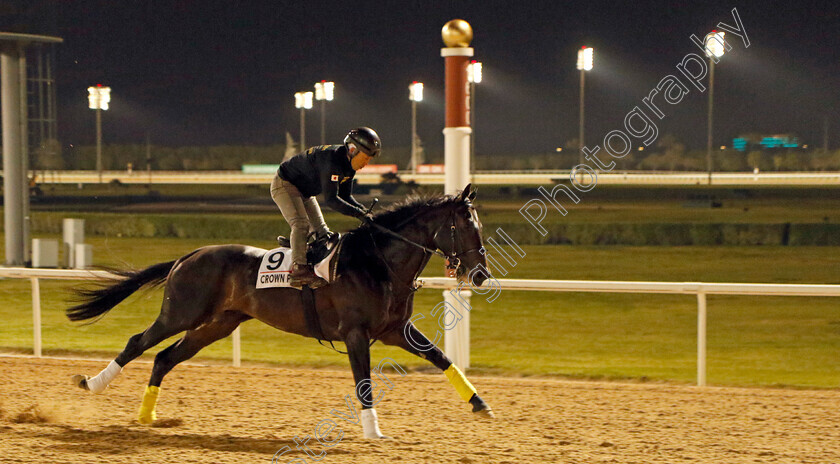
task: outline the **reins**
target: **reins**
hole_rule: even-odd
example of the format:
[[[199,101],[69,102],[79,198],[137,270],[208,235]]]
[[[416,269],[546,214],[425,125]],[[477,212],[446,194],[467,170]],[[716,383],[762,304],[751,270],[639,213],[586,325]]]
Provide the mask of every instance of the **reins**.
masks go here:
[[[386,234],[415,247],[422,249],[425,253],[438,255],[447,261],[446,267],[450,270],[456,270],[460,265],[460,257],[473,252],[480,251],[483,247],[478,247],[459,253],[457,250],[459,242],[455,222],[454,211],[449,216],[450,228],[451,250],[449,254],[437,249],[433,249],[418,243],[394,231],[372,221],[368,222],[369,225]],[[396,276],[396,274],[391,268],[372,236],[371,236],[374,246],[388,270],[392,275]],[[421,288],[414,283],[422,269],[421,267],[415,274],[413,282],[409,287],[412,292]],[[398,224],[397,227],[401,227],[416,218],[420,213],[416,213]],[[434,232],[433,237],[437,237],[446,224],[445,222]]]
[[[424,254],[436,254],[445,258],[447,256],[438,250],[434,250],[430,248],[415,242],[385,227],[370,221],[369,225],[384,233],[423,250]],[[370,234],[374,248],[391,276],[397,280],[398,274],[393,270],[376,242],[375,238]],[[420,286],[416,284],[417,278],[423,267],[422,262],[408,286],[409,291],[413,293],[420,289]],[[414,219],[420,213],[416,213],[407,219],[401,222],[397,227],[399,227]]]
[[[422,249],[426,252],[431,254],[435,254],[445,259],[449,257],[440,250],[432,249],[430,248],[415,242],[385,227],[380,225],[373,222],[369,222],[369,226],[370,225],[376,228],[380,231],[400,240],[416,247]],[[416,215],[409,218],[413,219]]]

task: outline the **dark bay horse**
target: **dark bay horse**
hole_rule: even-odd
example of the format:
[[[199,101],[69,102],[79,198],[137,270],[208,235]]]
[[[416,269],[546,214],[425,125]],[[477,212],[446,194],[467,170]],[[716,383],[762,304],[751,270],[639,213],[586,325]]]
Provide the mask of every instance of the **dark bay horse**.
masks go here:
[[[78,291],[81,303],[67,310],[68,317],[75,321],[91,319],[103,315],[141,287],[164,284],[164,297],[160,314],[146,330],[131,337],[123,351],[97,377],[74,376],[74,383],[94,393],[102,392],[127,363],[167,338],[185,331],[183,338],[157,354],[138,417],[140,423],[149,424],[155,420],[155,406],[163,378],[176,365],[192,357],[206,346],[227,336],[242,322],[254,318],[283,331],[345,343],[356,386],[357,397],[362,406],[361,420],[366,438],[382,438],[372,400],[372,388],[358,388],[370,382],[370,344],[376,340],[400,347],[429,361],[444,372],[462,399],[471,403],[473,412],[492,417],[492,412],[460,370],[410,322],[416,278],[426,266],[433,252],[446,254],[456,264],[461,278],[468,275],[472,285],[480,286],[488,277],[479,221],[472,203],[476,195],[468,185],[460,195],[412,199],[377,214],[372,220],[347,234],[338,258],[338,276],[333,283],[314,290],[316,312],[323,334],[313,333],[306,322],[300,290],[291,288],[255,288],[259,264],[266,250],[240,245],[207,246],[194,251],[174,261],[158,264],[141,271],[120,271],[121,277],[106,287]]]

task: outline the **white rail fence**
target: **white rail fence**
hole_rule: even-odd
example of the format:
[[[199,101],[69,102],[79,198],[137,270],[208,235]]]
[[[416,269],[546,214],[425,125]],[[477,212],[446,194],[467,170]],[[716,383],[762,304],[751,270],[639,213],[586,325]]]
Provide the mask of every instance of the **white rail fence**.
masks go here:
[[[225,184],[266,185],[270,183],[275,173],[255,174],[238,171],[152,171],[151,176],[145,171],[103,171],[101,179],[98,171],[33,171],[42,183],[81,184],[107,183],[115,180],[125,184]],[[751,172],[719,172],[712,174],[711,184],[718,186],[816,185],[840,185],[840,172],[764,172],[756,174]],[[677,172],[630,171],[626,172],[598,172],[598,185],[705,185],[709,183],[709,175],[705,172]],[[518,171],[475,171],[471,177],[474,184],[489,185],[537,185],[550,184],[559,179],[568,179],[569,170],[522,170]],[[404,182],[413,181],[425,185],[440,185],[444,183],[444,173],[414,174],[400,170],[399,175]],[[361,185],[376,185],[382,182],[381,174],[361,172],[354,177]]]
[[[37,357],[42,357],[41,310],[40,279],[95,281],[118,277],[106,271],[90,270],[58,269],[7,268],[0,267],[0,278],[30,279],[31,283],[31,290],[33,322],[33,354]],[[233,367],[241,367],[241,342],[240,330],[238,326],[232,334],[233,348]]]
[[[499,284],[504,291],[542,291],[652,294],[676,294],[695,295],[697,300],[697,386],[706,386],[707,295],[795,296],[824,297],[840,297],[840,285],[796,284],[705,283],[699,282],[669,282],[534,280],[499,279]],[[0,278],[11,278],[30,279],[32,287],[33,327],[33,339],[34,355],[40,358],[42,349],[41,330],[41,314],[40,279],[73,280],[99,280],[115,276],[104,271],[13,268],[0,268]],[[423,287],[450,290],[456,288],[456,281],[452,278],[422,278]],[[240,331],[238,327],[233,333],[233,366],[239,367],[241,363]]]

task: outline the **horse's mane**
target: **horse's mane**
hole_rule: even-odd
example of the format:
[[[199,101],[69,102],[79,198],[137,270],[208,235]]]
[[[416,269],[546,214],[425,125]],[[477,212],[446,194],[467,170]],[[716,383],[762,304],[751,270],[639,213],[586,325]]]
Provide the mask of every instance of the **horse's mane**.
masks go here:
[[[375,280],[382,281],[389,279],[387,270],[377,264],[382,260],[373,243],[374,239],[380,248],[384,246],[393,238],[368,224],[363,224],[347,234],[343,245],[338,269],[339,273],[349,269],[358,270],[365,269]],[[375,214],[373,218],[374,223],[392,230],[406,223],[412,218],[428,210],[440,210],[445,207],[457,204],[459,200],[458,196],[446,195],[411,194],[405,199],[391,205]]]
[[[411,194],[403,200],[393,204],[374,215],[374,222],[379,225],[390,229],[401,225],[412,217],[421,213],[428,209],[435,209],[450,205],[457,203],[457,197],[450,195]],[[371,227],[364,224],[360,229]]]

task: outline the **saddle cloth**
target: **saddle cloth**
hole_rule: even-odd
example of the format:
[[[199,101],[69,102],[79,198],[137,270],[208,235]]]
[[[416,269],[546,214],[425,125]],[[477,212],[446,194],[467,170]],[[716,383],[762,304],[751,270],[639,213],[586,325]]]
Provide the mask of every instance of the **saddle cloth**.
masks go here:
[[[289,282],[292,265],[292,253],[290,248],[280,247],[265,252],[260,263],[256,284],[256,289],[266,288],[291,287]],[[344,240],[340,240],[330,251],[326,257],[314,266],[315,273],[329,283],[333,282],[336,278],[337,258]]]

